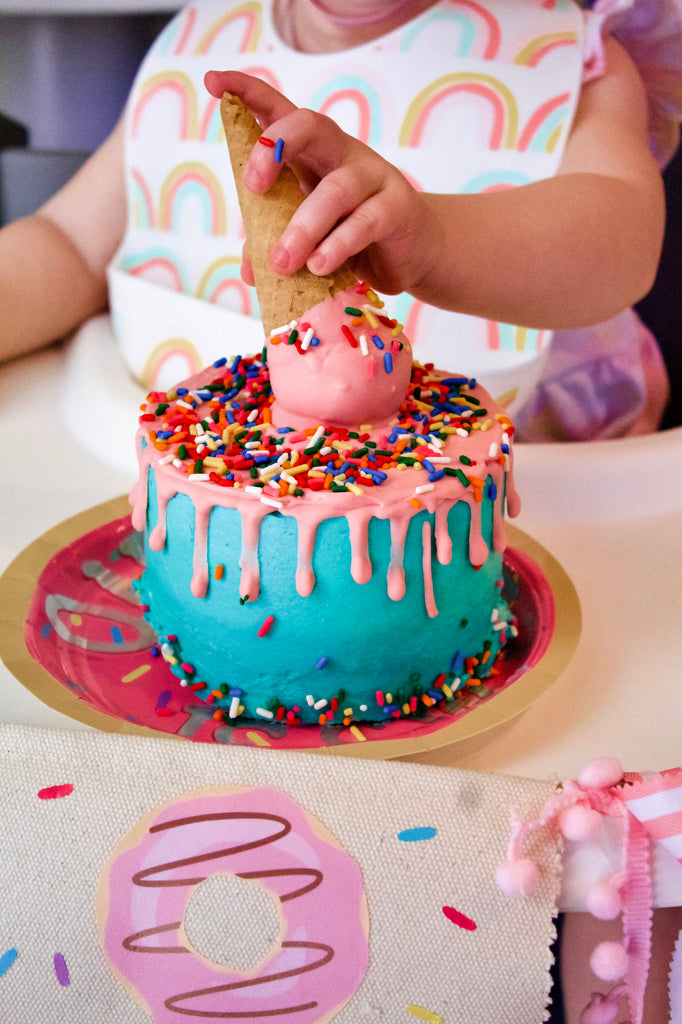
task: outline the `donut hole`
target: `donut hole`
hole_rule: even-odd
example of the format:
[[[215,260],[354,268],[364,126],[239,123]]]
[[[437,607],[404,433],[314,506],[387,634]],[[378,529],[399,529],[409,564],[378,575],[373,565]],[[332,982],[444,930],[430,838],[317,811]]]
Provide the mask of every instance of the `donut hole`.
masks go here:
[[[214,874],[195,887],[186,907],[183,923],[186,940],[196,954],[219,966],[239,972],[248,972],[269,958],[275,946],[279,946],[282,923],[279,900],[257,881],[244,879],[232,874]]]

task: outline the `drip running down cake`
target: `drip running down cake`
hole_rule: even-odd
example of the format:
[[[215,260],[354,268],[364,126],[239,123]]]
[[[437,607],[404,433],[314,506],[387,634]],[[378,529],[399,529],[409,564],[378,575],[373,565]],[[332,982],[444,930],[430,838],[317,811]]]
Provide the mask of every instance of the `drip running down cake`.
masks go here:
[[[243,167],[261,130],[239,101],[225,95],[221,107],[266,338],[261,354],[220,360],[170,392],[151,392],[142,408],[138,438],[139,479],[131,495],[134,528],[144,531],[146,566],[138,586],[147,619],[160,639],[159,649],[179,679],[234,724],[251,722],[343,726],[428,714],[431,707],[462,703],[462,695],[495,673],[495,658],[516,628],[502,592],[505,506],[512,517],[519,510],[512,474],[512,423],[476,381],[416,363],[401,325],[387,316],[379,297],[345,266],[323,279],[305,269],[282,278],[268,267],[268,252],[303,197],[293,173],[285,165],[267,194],[255,196],[243,186]]]

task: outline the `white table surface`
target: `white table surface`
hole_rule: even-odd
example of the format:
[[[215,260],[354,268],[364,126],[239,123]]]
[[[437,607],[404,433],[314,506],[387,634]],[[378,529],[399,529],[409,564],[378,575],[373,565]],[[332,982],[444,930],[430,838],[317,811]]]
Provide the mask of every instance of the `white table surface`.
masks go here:
[[[616,756],[628,771],[659,770],[682,765],[682,427],[666,433],[638,439],[578,445],[515,446],[516,480],[525,507],[515,523],[552,553],[573,581],[581,604],[584,624],[577,652],[562,676],[519,717],[482,735],[409,759],[473,770],[556,780],[575,777],[587,762],[601,756]],[[4,483],[0,512],[0,573],[32,541],[67,518],[128,491],[134,479],[133,438],[141,391],[125,376],[105,318],[93,323],[73,344],[25,357],[0,367],[0,464]],[[90,728],[43,705],[0,663],[0,721],[81,730]],[[95,455],[86,431],[95,416],[110,425],[120,442],[108,452],[108,461]],[[106,378],[106,391],[92,382]]]

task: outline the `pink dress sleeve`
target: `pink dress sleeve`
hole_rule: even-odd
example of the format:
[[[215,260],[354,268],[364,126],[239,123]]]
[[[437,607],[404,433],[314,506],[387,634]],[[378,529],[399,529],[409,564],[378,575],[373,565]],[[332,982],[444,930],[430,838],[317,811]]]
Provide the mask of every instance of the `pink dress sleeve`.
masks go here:
[[[586,28],[584,82],[601,75],[604,69],[603,36],[611,33],[624,47],[637,65],[648,94],[650,127],[650,147],[660,165],[665,165],[678,147],[682,117],[682,0],[596,0],[591,9],[585,12]]]

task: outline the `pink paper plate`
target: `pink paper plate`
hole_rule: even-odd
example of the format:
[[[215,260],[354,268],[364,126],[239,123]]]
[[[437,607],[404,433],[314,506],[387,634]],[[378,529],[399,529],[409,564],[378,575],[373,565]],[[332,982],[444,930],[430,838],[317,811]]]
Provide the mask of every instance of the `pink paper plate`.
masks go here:
[[[504,558],[505,591],[518,621],[519,637],[509,642],[496,666],[499,674],[449,705],[431,708],[422,719],[406,718],[375,726],[295,726],[239,720],[234,723],[213,719],[213,709],[181,685],[162,658],[151,656],[155,638],[145,621],[130,583],[140,573],[139,542],[127,515],[105,522],[58,549],[43,568],[31,596],[25,622],[25,642],[31,657],[55,681],[56,690],[29,687],[45,702],[72,716],[108,731],[138,731],[139,726],[161,734],[201,742],[326,751],[374,757],[390,757],[451,742],[458,738],[452,729],[457,723],[482,718],[467,734],[484,730],[521,711],[535,696],[504,706],[501,695],[539,666],[558,632],[555,594],[546,573],[524,549],[525,534],[513,529],[514,546],[508,547]],[[540,690],[557,677],[566,662],[564,642],[563,655],[541,682]],[[496,713],[487,724],[479,712],[488,707],[493,697]],[[561,569],[537,544],[535,553],[548,556],[550,573]]]

